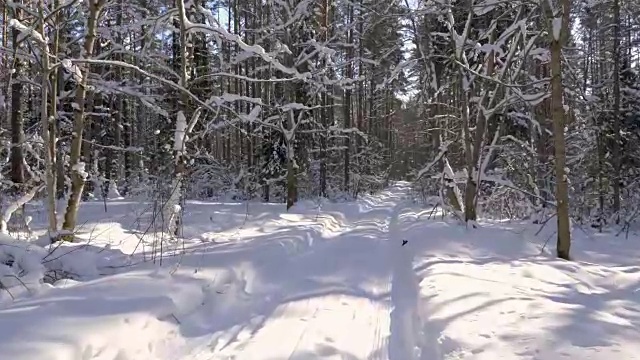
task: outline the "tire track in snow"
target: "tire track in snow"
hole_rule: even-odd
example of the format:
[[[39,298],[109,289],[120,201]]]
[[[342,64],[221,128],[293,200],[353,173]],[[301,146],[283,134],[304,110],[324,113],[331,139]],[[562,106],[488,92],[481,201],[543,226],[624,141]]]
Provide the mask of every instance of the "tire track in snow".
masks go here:
[[[389,360],[443,360],[449,352],[447,348],[452,346],[448,338],[444,336],[439,328],[427,320],[424,307],[420,303],[420,278],[414,268],[414,258],[420,246],[414,239],[404,238],[403,233],[409,224],[401,222],[402,215],[410,210],[409,206],[405,207],[400,203],[396,208],[390,224],[389,234],[391,247],[389,251],[393,258],[391,286],[391,295],[392,309],[390,315],[391,320],[388,357]],[[402,246],[403,240],[408,240],[406,245]]]
[[[304,318],[308,325],[301,332],[292,352],[282,359],[295,360],[339,357],[346,360],[368,359],[373,360],[388,360],[389,318],[390,308],[386,302],[364,295],[357,296],[345,294],[337,294],[315,298],[308,304]],[[352,248],[357,253],[331,254],[347,262],[355,261],[354,256],[369,255],[369,262],[386,268],[390,263],[385,258],[388,254],[386,247],[390,240],[389,233],[397,214],[398,201],[405,192],[399,192],[397,188],[393,188],[379,196],[387,198],[374,206],[378,208],[367,213],[368,224],[359,221],[364,229],[376,223],[381,241],[369,243],[366,248]],[[388,294],[390,290],[390,282],[386,281],[378,285],[373,293]],[[375,246],[377,251],[371,251],[370,246]],[[391,272],[390,267],[387,273]]]
[[[419,298],[419,287],[418,278],[413,268],[413,248],[411,238],[406,246],[402,246],[404,223],[401,216],[412,208],[402,198],[407,194],[408,186],[396,185],[391,188],[374,210],[368,212],[365,217],[358,220],[364,228],[377,224],[378,241],[371,242],[367,248],[355,247],[342,254],[331,253],[331,256],[338,256],[337,261],[325,266],[342,266],[343,261],[354,261],[353,256],[361,256],[366,253],[369,262],[388,274],[387,281],[379,285],[376,292],[391,294],[391,303],[355,294],[336,293],[280,303],[272,314],[267,314],[260,328],[245,341],[236,342],[218,350],[211,349],[199,354],[204,359],[218,360],[236,358],[247,360],[296,360],[317,358],[338,357],[349,360],[361,359],[378,360],[435,360],[443,358],[435,355],[438,348],[424,343],[423,324],[418,310]],[[330,254],[311,251],[309,260]],[[344,239],[335,241],[351,241]]]
[[[390,315],[390,336],[388,350],[388,356],[390,360],[417,360],[421,358],[422,321],[418,310],[419,294],[419,280],[413,268],[413,253],[411,240],[403,247],[402,245],[404,239],[400,228],[399,219],[402,213],[407,210],[400,202],[396,207],[389,228],[389,252],[392,256],[391,296],[392,308]]]
[[[258,330],[248,336],[230,336],[241,341],[225,341],[224,346],[202,347],[196,353],[203,359],[225,359],[236,358],[246,360],[294,360],[339,357],[348,360],[366,359],[373,360],[389,360],[391,308],[389,302],[385,300],[390,292],[394,261],[388,246],[401,246],[396,237],[398,220],[407,186],[394,186],[368,202],[366,210],[355,213],[353,235],[317,246],[304,253],[300,259],[290,258],[285,261],[293,278],[286,281],[293,290],[300,280],[320,281],[317,286],[322,286],[323,279],[306,279],[315,272],[333,274],[336,269],[350,269],[345,283],[325,284],[326,290],[314,295],[312,290],[308,297],[303,294],[296,299],[284,297],[276,301],[274,312],[267,313]],[[401,360],[412,360],[406,357]]]

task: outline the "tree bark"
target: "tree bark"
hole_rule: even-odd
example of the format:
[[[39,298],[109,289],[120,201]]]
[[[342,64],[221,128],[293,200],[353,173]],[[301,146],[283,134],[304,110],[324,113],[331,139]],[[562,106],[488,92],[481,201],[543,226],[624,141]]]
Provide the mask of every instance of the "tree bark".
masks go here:
[[[85,106],[90,68],[89,64],[76,64],[80,68],[81,78],[77,85],[73,115],[73,131],[70,155],[71,176],[72,180],[71,191],[64,218],[63,230],[70,232],[74,231],[76,226],[78,211],[85,183],[84,164],[82,161],[82,152],[83,134],[85,123]],[[106,0],[89,0],[89,12],[87,22],[87,33],[85,37],[84,49],[84,56],[92,56],[95,41],[98,18]]]
[[[11,134],[10,162],[11,166],[11,179],[15,186],[19,187],[25,182],[23,146],[25,141],[23,111],[23,85],[19,79],[24,69],[24,65],[18,54],[20,44],[18,40],[20,32],[17,28],[13,28],[12,33],[13,65],[15,72],[12,77],[11,90],[11,118],[10,122]],[[17,20],[21,20],[22,11],[16,8],[14,16]],[[17,193],[22,190],[16,188]]]
[[[57,78],[54,74],[58,73],[51,71],[49,55],[51,52],[45,44],[42,44],[45,54],[42,58],[41,103],[41,114],[42,138],[45,143],[45,177],[47,197],[48,215],[48,228],[50,239],[55,240],[57,233],[56,190],[55,157],[56,144],[55,129],[54,123],[57,115]],[[44,20],[45,15],[42,2],[39,6],[39,14],[41,19],[39,31],[44,38],[45,32]],[[57,54],[58,46],[58,32],[56,31],[54,39],[54,48],[53,55]],[[55,1],[53,5],[55,9],[59,9],[59,1]],[[48,91],[50,84],[52,89],[50,100]],[[56,14],[56,20],[60,19]]]
[[[350,171],[351,133],[349,130],[352,126],[352,86],[354,85],[349,84],[349,88],[345,89],[344,106],[344,128],[348,130],[345,136],[344,171],[344,191],[348,194],[350,183]],[[347,51],[347,60],[346,76],[350,81],[353,77],[353,66],[352,62],[353,56],[353,29],[349,28],[347,35],[347,44],[350,45]],[[354,6],[349,4],[348,18],[348,22],[350,25],[354,17]]]
[[[614,0],[613,8],[614,16],[614,38],[613,61],[614,68],[613,75],[614,86],[613,87],[614,107],[613,112],[613,147],[612,151],[613,169],[612,183],[613,193],[613,210],[615,214],[615,221],[618,225],[620,218],[619,214],[621,207],[620,200],[621,165],[620,146],[621,142],[620,115],[620,58],[620,28],[621,24],[620,17],[620,0]]]
[[[555,157],[556,192],[557,210],[557,257],[570,261],[571,234],[569,214],[568,181],[565,169],[566,163],[566,149],[564,129],[565,125],[565,112],[563,98],[563,88],[562,49],[567,39],[570,17],[571,0],[561,0],[562,11],[551,15],[550,47],[551,57],[551,100]],[[559,21],[561,25],[557,26]]]

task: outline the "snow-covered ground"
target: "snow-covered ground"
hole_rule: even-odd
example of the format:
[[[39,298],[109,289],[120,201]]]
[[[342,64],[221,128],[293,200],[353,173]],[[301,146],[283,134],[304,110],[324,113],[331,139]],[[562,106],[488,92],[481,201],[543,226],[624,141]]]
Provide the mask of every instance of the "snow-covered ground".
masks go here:
[[[409,201],[407,183],[400,183],[382,193],[345,204],[303,202],[287,212],[276,204],[190,202],[186,207],[183,242],[159,244],[148,232],[149,214],[144,205],[124,200],[108,201],[106,214],[103,202],[85,202],[81,212],[85,245],[63,245],[53,255],[41,254],[47,264],[58,261],[65,272],[79,276],[78,280],[59,280],[52,285],[16,282],[8,291],[0,289],[0,359],[62,360],[231,359],[245,360],[362,359],[416,360],[461,359],[640,359],[640,265],[640,244],[635,240],[574,230],[574,262],[559,261],[540,250],[549,233],[547,229],[535,237],[538,228],[512,223],[484,222],[479,229],[467,229]],[[7,239],[0,239],[4,253],[23,244]]]

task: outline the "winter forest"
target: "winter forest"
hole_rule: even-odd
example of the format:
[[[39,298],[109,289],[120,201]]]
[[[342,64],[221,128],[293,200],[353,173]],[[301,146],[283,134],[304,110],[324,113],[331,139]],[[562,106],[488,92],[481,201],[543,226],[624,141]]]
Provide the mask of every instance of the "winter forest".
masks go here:
[[[377,191],[397,179],[412,179],[426,201],[433,196],[463,221],[475,221],[478,213],[488,216],[528,218],[557,211],[561,238],[566,242],[558,255],[568,257],[569,219],[597,227],[631,223],[637,215],[637,134],[634,123],[640,122],[640,23],[640,5],[630,1],[495,2],[369,1],[230,2],[194,1],[6,1],[3,5],[2,171],[3,229],[16,209],[34,198],[47,198],[51,238],[74,232],[79,205],[83,199],[143,195],[159,199],[168,231],[179,222],[181,201],[233,194],[234,198],[286,202],[288,208],[302,197],[356,198],[359,193]],[[54,203],[66,198],[63,221],[56,221]]]
[[[146,247],[142,262],[161,263],[167,249],[182,254],[172,269],[187,262],[189,239],[209,232],[219,239],[226,230],[206,223],[235,223],[231,239],[244,236],[262,208],[272,212],[270,240],[279,232],[322,230],[306,237],[323,240],[334,226],[319,219],[342,222],[344,229],[332,232],[366,231],[351,206],[370,204],[389,241],[407,238],[413,257],[390,260],[391,287],[409,292],[413,270],[397,270],[395,261],[416,262],[417,252],[397,204],[382,212],[386,200],[429,211],[423,217],[465,229],[468,239],[506,221],[530,226],[552,256],[530,264],[561,269],[574,259],[573,238],[597,238],[603,250],[635,234],[640,214],[640,1],[628,0],[7,0],[1,1],[0,108],[0,286],[16,302],[21,291],[34,295],[27,280],[53,284],[63,279],[83,282],[88,261],[95,281],[121,265],[100,266],[107,247],[89,250],[82,233],[99,242],[100,234],[86,234],[89,213],[106,220],[114,211],[139,227],[121,229]],[[391,311],[388,359],[396,360],[441,359],[427,355],[427,348],[448,351],[445,345],[424,345],[427,317],[420,315],[422,331],[414,332]],[[241,266],[206,247],[212,266],[226,267],[223,287],[236,286],[245,273],[259,274],[267,260],[242,262]],[[385,251],[363,245],[361,254],[351,256],[342,248],[345,266],[362,266],[361,273],[370,271],[362,256]],[[324,266],[300,256],[316,251],[309,239],[304,251],[279,258],[281,262],[310,261],[308,274]],[[104,359],[197,359],[189,356],[141,355],[130,349],[128,354]],[[244,359],[266,359],[263,349],[253,353],[244,346]],[[196,326],[173,311],[169,312],[179,327]],[[298,350],[291,359],[325,358]],[[13,359],[34,359],[20,350],[11,354]],[[428,226],[411,234],[433,234]],[[365,359],[355,351],[344,359]],[[268,291],[253,284],[255,295]],[[146,208],[133,214],[132,204]],[[238,343],[239,334],[224,342]],[[0,309],[0,334],[5,315]],[[62,354],[58,359],[82,359]],[[457,341],[455,348],[472,348]]]

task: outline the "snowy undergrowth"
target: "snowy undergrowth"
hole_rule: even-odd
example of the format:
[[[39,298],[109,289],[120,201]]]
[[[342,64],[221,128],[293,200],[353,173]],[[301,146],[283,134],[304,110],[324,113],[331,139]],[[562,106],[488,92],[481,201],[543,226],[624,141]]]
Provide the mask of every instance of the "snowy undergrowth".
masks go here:
[[[77,235],[84,243],[66,245],[54,251],[67,252],[56,265],[41,260],[49,251],[7,239],[2,241],[35,255],[17,262],[11,272],[32,276],[36,291],[20,291],[22,284],[11,283],[16,301],[3,294],[0,312],[0,349],[11,359],[209,359],[320,359],[324,358],[400,360],[453,359],[586,359],[633,358],[638,351],[640,311],[636,289],[640,287],[640,267],[635,265],[640,252],[637,240],[574,231],[574,262],[557,261],[549,254],[554,244],[539,252],[552,227],[535,236],[539,228],[516,223],[484,222],[479,229],[467,229],[407,200],[408,187],[404,185],[345,204],[302,202],[287,212],[279,204],[190,202],[185,207],[183,240],[165,242],[162,267],[149,256],[156,236],[144,232],[150,220],[149,206],[123,200],[109,201],[106,214],[102,202],[84,202],[80,215],[83,228]],[[63,268],[70,273],[86,273],[75,280],[64,279],[48,285],[35,283],[49,268]],[[44,220],[34,215],[35,233]]]
[[[87,280],[95,278],[101,275],[104,269],[111,268],[117,264],[124,264],[127,257],[119,251],[111,250],[109,246],[99,247],[88,244],[76,244],[60,243],[44,246],[39,246],[37,241],[31,242],[16,240],[4,234],[0,234],[0,290],[0,301],[7,297],[14,299],[17,295],[25,293],[30,294],[41,292],[57,281],[69,279],[76,280]]]

